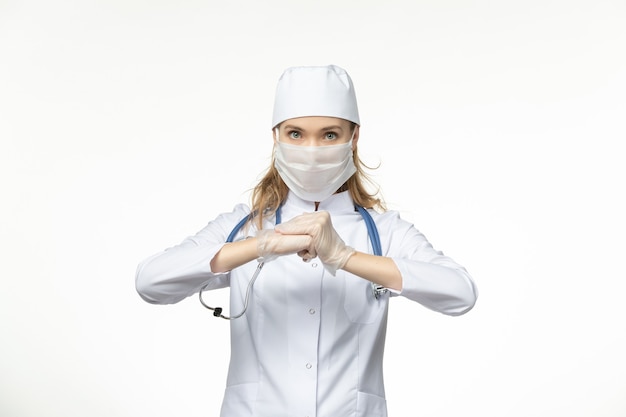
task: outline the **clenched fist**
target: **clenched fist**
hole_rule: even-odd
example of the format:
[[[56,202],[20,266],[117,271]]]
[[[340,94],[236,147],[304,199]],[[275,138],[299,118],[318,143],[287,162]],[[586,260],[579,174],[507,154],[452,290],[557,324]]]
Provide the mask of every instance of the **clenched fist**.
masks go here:
[[[281,234],[291,236],[297,236],[308,235],[312,240],[311,248],[303,248],[297,253],[305,259],[315,257],[316,254],[331,274],[335,275],[336,271],[344,266],[350,256],[355,253],[354,249],[346,245],[337,233],[332,224],[330,215],[326,210],[312,213],[306,213],[296,217],[284,223],[277,225],[275,231]]]
[[[257,249],[259,256],[259,261],[268,262],[275,259],[280,256],[284,255],[297,253],[301,256],[311,258],[315,257],[315,252],[313,249],[311,236],[304,234],[284,234],[278,233],[273,229],[264,229],[257,232]],[[307,255],[313,251],[313,256]]]

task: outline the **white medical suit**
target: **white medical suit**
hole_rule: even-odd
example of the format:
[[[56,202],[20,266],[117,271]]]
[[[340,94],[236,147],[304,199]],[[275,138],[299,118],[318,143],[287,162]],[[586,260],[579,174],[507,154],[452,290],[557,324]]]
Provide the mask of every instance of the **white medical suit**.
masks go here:
[[[231,321],[231,358],[221,417],[386,417],[387,413],[382,367],[389,297],[403,296],[444,314],[459,315],[469,311],[476,301],[477,293],[473,281],[464,268],[434,249],[422,234],[411,224],[401,219],[396,211],[381,213],[369,210],[378,228],[383,255],[393,259],[403,277],[402,291],[388,292],[376,300],[369,281],[340,270],[333,277],[317,258],[307,263],[296,255],[288,255],[266,263],[252,289],[248,310],[241,318]],[[231,310],[234,315],[242,310],[247,287],[258,263],[254,261],[226,273],[212,273],[210,263],[235,225],[251,211],[242,204],[211,222],[203,229],[177,246],[170,248],[143,261],[137,269],[136,286],[141,297],[150,303],[163,304],[175,303],[197,292],[209,282],[209,289],[230,286]],[[366,225],[348,193],[343,191],[320,203],[318,210],[329,211],[335,229],[346,244],[361,252],[372,253]],[[283,222],[305,212],[314,212],[314,202],[303,201],[291,192],[281,210]],[[254,225],[241,230],[236,240],[256,235]],[[274,217],[265,220],[264,228],[274,228]]]

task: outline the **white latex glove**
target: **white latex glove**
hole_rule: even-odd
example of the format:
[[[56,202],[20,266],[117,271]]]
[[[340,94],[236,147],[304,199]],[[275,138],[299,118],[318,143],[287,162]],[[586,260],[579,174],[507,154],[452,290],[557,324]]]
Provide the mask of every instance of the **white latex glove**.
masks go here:
[[[303,259],[312,258],[317,254],[327,270],[333,275],[344,266],[350,256],[356,253],[354,249],[346,245],[337,233],[332,224],[330,214],[325,211],[310,213],[306,213],[296,217],[284,223],[277,225],[275,229],[279,233],[287,235],[297,235],[308,234],[312,239],[312,247],[315,252],[303,252],[298,253]]]
[[[289,235],[278,233],[273,229],[262,229],[256,233],[257,243],[257,249],[260,262],[269,262],[283,255],[298,253],[300,256],[304,256],[313,250],[311,236],[304,234],[291,234]]]

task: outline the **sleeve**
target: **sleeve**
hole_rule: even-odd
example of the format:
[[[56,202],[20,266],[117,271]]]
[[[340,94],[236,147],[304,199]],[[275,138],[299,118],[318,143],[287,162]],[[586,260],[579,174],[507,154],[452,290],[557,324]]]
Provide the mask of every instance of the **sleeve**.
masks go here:
[[[472,278],[465,268],[439,251],[435,250],[426,237],[411,224],[401,219],[397,213],[391,212],[386,220],[391,224],[378,226],[394,232],[388,234],[389,241],[388,254],[395,262],[401,274],[403,282],[402,290],[396,294],[417,302],[430,309],[448,315],[455,316],[464,314],[474,308],[478,295],[477,288]]]
[[[229,286],[230,273],[215,273],[211,271],[210,263],[214,256],[221,249],[234,226],[249,213],[249,208],[245,205],[239,204],[229,213],[222,214],[193,236],[188,237],[179,244],[164,250],[149,257],[139,264],[136,271],[135,284],[138,294],[146,301],[153,304],[174,304],[197,292],[207,284],[207,289],[214,289]]]

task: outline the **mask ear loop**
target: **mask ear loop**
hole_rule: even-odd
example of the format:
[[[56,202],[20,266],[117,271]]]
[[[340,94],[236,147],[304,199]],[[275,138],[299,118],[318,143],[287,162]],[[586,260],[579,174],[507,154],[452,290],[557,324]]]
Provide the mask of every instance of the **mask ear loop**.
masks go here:
[[[352,148],[353,156],[356,149],[355,148],[353,144],[353,139],[354,139],[358,125],[355,124],[354,127],[349,143],[351,143],[352,144]]]

